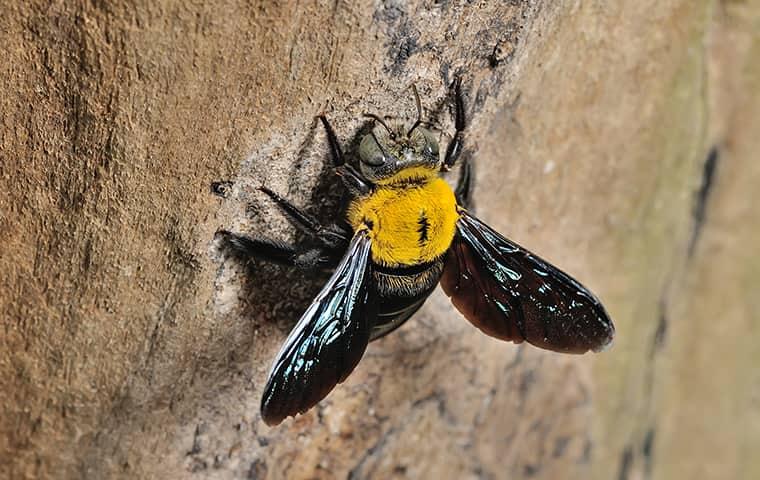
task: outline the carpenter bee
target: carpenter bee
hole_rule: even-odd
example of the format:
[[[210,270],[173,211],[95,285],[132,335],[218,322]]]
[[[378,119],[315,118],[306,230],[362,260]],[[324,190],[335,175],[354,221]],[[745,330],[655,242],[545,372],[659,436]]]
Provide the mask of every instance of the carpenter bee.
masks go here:
[[[344,222],[324,227],[318,221],[266,187],[261,188],[313,242],[308,250],[267,238],[253,238],[220,230],[223,248],[241,259],[259,258],[304,269],[332,269],[334,273],[292,330],[274,361],[261,401],[261,417],[272,426],[315,405],[354,370],[370,342],[392,332],[418,311],[438,283],[464,317],[489,336],[517,343],[525,341],[542,348],[568,354],[602,350],[613,340],[614,326],[601,303],[591,292],[567,274],[494,231],[468,211],[472,180],[469,162],[463,164],[457,186],[454,190],[439,175],[454,165],[462,151],[466,119],[460,79],[453,83],[456,134],[441,153],[434,133],[423,125],[420,98],[413,85],[418,117],[409,129],[401,125],[391,127],[380,116],[368,114],[373,124],[358,146],[358,161],[347,163],[335,132],[324,115],[318,116],[325,130],[336,172],[352,195]]]

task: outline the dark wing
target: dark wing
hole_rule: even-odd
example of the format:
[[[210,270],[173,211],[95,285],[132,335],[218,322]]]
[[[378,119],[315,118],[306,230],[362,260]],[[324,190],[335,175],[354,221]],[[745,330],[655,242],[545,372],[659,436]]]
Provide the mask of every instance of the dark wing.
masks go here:
[[[584,353],[589,350],[600,351],[610,343],[614,335],[614,326],[603,306],[593,294],[570,276],[502,236],[467,212],[463,212],[457,224],[457,234],[447,255],[446,264],[441,281],[442,287],[459,311],[478,328],[490,336],[518,343],[525,341],[542,348],[565,353]]]
[[[351,373],[365,352],[376,313],[376,295],[370,285],[369,254],[371,242],[364,231],[355,234],[343,259],[328,282],[312,303],[289,335],[273,364],[265,389],[261,405],[262,417],[267,424],[276,425],[289,416],[306,411],[322,399]]]

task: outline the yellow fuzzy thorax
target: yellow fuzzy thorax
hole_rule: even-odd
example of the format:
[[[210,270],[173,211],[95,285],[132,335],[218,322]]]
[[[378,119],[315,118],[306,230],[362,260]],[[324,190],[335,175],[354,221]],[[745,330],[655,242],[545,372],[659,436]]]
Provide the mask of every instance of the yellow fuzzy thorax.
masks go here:
[[[367,228],[371,239],[371,254],[373,262],[388,267],[411,266],[436,260],[448,250],[453,240],[459,215],[454,194],[450,186],[429,168],[413,167],[402,171],[381,184],[369,195],[355,199],[348,209],[348,219],[354,230]]]

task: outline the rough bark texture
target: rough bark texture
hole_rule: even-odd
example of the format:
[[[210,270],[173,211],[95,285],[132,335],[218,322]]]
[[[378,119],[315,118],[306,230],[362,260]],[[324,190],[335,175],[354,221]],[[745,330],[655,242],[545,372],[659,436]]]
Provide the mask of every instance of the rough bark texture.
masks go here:
[[[751,1],[679,0],[611,2],[529,0],[502,2],[284,2],[193,4],[185,2],[5,2],[0,17],[0,114],[0,478],[620,478],[760,478],[760,308],[756,298],[760,287],[760,197],[760,5]],[[616,321],[619,336],[612,350],[596,356],[567,357],[487,339],[461,318],[439,292],[404,328],[372,345],[356,372],[317,408],[276,428],[265,427],[257,412],[266,371],[282,340],[323,281],[259,263],[248,269],[220,257],[212,238],[219,227],[293,238],[294,232],[254,187],[265,184],[325,219],[336,215],[338,190],[328,168],[325,139],[313,116],[325,110],[348,145],[355,141],[364,110],[412,117],[414,106],[407,87],[416,82],[429,116],[453,131],[444,95],[454,72],[464,72],[468,93],[468,148],[476,163],[478,215],[504,233],[576,275],[598,293]],[[227,199],[211,194],[211,183],[233,180]]]

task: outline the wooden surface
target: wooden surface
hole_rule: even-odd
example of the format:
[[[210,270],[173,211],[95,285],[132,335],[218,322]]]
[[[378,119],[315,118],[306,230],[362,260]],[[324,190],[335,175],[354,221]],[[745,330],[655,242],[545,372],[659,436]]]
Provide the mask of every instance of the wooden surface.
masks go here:
[[[760,311],[760,210],[757,189],[760,179],[760,6],[750,1],[673,0],[622,2],[553,2],[285,2],[190,4],[183,2],[18,2],[4,6],[0,21],[0,189],[0,478],[323,478],[752,479],[760,477]],[[401,330],[371,345],[357,371],[315,410],[270,429],[259,419],[258,404],[269,364],[290,328],[324,281],[261,263],[245,268],[220,256],[212,237],[219,228],[294,238],[295,233],[256,188],[263,183],[324,219],[335,217],[339,193],[327,165],[327,145],[314,116],[324,110],[347,145],[354,143],[365,111],[403,116],[415,114],[409,86],[416,83],[429,116],[450,133],[454,129],[444,99],[453,73],[464,72],[469,120],[467,147],[477,167],[476,213],[503,233],[577,276],[603,299],[619,332],[612,349],[599,355],[563,356],[488,339],[462,319],[439,291]],[[234,181],[226,199],[210,193],[214,181]]]

